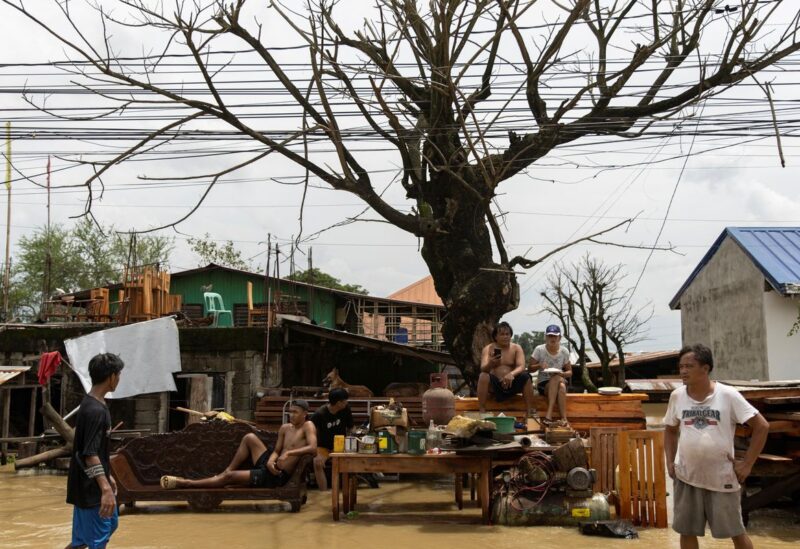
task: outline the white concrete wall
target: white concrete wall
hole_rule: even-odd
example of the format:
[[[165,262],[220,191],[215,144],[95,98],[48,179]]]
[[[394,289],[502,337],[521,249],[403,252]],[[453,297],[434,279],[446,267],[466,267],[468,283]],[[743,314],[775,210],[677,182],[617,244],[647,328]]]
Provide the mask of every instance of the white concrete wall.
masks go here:
[[[764,294],[764,308],[767,339],[768,373],[770,381],[789,380],[800,380],[800,333],[790,337],[787,335],[797,318],[800,299],[785,297],[772,290]]]
[[[700,343],[710,346],[714,354],[715,366],[712,376],[716,379],[733,380],[767,379],[767,347],[763,305],[764,287],[764,276],[734,240],[728,237],[686,290],[680,300],[681,311],[682,339],[684,345]]]

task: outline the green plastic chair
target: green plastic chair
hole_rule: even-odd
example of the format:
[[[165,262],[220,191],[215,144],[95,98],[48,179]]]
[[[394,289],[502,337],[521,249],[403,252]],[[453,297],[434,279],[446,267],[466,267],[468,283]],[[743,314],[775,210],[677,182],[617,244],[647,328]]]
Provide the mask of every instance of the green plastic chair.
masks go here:
[[[233,326],[233,319],[231,311],[225,309],[221,295],[217,293],[205,292],[204,297],[206,315],[213,315],[212,327],[229,327]]]

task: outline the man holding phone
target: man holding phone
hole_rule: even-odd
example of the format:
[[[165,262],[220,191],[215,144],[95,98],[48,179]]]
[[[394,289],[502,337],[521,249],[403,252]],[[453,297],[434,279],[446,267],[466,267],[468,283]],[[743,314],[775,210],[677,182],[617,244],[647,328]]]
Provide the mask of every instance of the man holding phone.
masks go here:
[[[487,345],[482,349],[481,364],[481,372],[479,377],[477,389],[480,413],[485,413],[485,405],[490,389],[497,402],[502,402],[521,392],[526,402],[529,417],[533,417],[535,413],[534,394],[531,378],[526,369],[525,363],[524,352],[520,345],[510,342],[514,331],[507,322],[499,322],[492,333],[494,342]]]

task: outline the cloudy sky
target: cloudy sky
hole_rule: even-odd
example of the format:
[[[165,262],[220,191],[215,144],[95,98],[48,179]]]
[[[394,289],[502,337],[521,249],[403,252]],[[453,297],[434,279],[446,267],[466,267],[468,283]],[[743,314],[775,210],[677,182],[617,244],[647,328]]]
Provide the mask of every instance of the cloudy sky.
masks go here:
[[[679,313],[668,309],[668,302],[725,226],[800,225],[797,123],[798,78],[790,69],[800,61],[795,55],[762,79],[774,81],[773,94],[781,123],[787,168],[780,167],[774,136],[769,137],[769,110],[762,91],[751,82],[688,112],[693,116],[680,126],[662,125],[659,137],[644,140],[598,139],[580,141],[553,152],[534,167],[500,185],[495,210],[505,213],[503,230],[509,253],[540,257],[553,248],[634,216],[634,224],[605,238],[630,246],[673,246],[670,252],[581,244],[561,253],[519,277],[523,295],[520,308],[505,317],[519,330],[540,330],[550,320],[541,313],[540,291],[556,262],[571,262],[588,252],[610,264],[623,263],[628,286],[637,286],[632,306],[652,306],[647,340],[637,345],[640,350],[670,349],[680,346]],[[2,120],[12,120],[14,174],[11,233],[13,242],[46,223],[46,194],[42,188],[48,155],[52,158],[52,221],[68,224],[85,208],[87,167],[74,166],[77,159],[96,161],[122,151],[132,144],[127,134],[158,127],[162,117],[176,114],[168,105],[128,111],[99,121],[59,121],[30,107],[22,95],[63,115],[98,115],[103,98],[80,92],[81,77],[47,64],[76,56],[41,29],[6,6],[0,4],[0,34],[5,45],[0,56]],[[170,261],[172,270],[194,268],[199,260],[187,249],[186,238],[208,233],[217,241],[232,240],[254,264],[264,267],[268,234],[288,251],[290,240],[301,232],[298,206],[304,193],[303,172],[281,158],[271,157],[221,179],[197,212],[177,229],[160,231],[176,238],[176,252]],[[185,176],[212,173],[246,159],[254,144],[218,133],[212,139],[200,136],[162,145],[150,155],[112,170],[104,176],[105,192],[91,207],[99,222],[119,228],[141,230],[169,223],[186,213],[205,190],[209,178],[185,181]],[[298,268],[306,268],[308,247],[313,248],[313,265],[349,283],[360,284],[376,295],[386,295],[427,275],[416,238],[385,223],[360,222],[333,228],[303,243],[295,258]],[[293,131],[300,127],[298,112],[265,69],[250,55],[230,53],[213,59],[231,64],[221,76],[231,101],[242,105],[260,131]],[[311,181],[306,196],[302,234],[305,238],[362,212],[364,207],[355,196],[327,189],[320,181]],[[358,156],[374,174],[373,181],[390,203],[406,211],[410,206],[395,178],[399,160],[375,139],[356,144]],[[160,51],[162,36],[142,28],[115,27],[112,42],[121,56],[138,57]],[[297,46],[298,40],[274,14],[252,13],[261,17],[264,42],[272,46]],[[165,61],[162,78],[176,88],[191,88],[199,81],[184,57]],[[500,90],[518,85],[521,80],[513,65],[520,59],[511,44],[501,50],[506,61],[496,82]],[[302,50],[288,49],[275,53],[290,72],[302,82],[308,57]],[[98,15],[75,6],[73,15],[91,41],[101,36]],[[709,29],[707,51],[717,50],[727,22],[720,15],[717,27]],[[56,11],[37,1],[29,3],[43,19],[61,27]],[[513,113],[515,127],[533,129],[530,113]],[[537,21],[557,21],[552,5],[533,15]],[[704,131],[722,120],[731,123],[729,135]],[[354,28],[362,22],[342,9],[344,24]],[[590,45],[587,36],[577,33],[574,52]],[[222,131],[220,123],[204,122],[193,128]],[[242,50],[240,42],[222,42],[220,50]],[[531,41],[544,36],[531,25]]]

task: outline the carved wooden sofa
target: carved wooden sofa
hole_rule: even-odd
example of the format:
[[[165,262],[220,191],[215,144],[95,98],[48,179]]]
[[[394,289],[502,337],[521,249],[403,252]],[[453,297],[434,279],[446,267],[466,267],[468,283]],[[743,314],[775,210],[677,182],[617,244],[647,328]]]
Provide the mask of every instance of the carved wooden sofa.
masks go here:
[[[241,423],[228,423],[220,421],[191,424],[181,431],[133,439],[111,457],[111,469],[118,486],[118,504],[133,510],[136,501],[187,501],[191,508],[198,511],[211,511],[224,500],[282,500],[290,503],[292,512],[298,512],[306,500],[306,478],[312,464],[312,456],[308,455],[302,457],[288,483],[278,488],[255,488],[247,486],[237,486],[209,489],[163,489],[160,485],[161,475],[174,475],[194,479],[207,477],[220,473],[227,466],[244,435],[252,431],[263,440],[268,448],[274,448],[278,433],[263,431]],[[245,463],[242,468],[249,468],[253,465]]]

